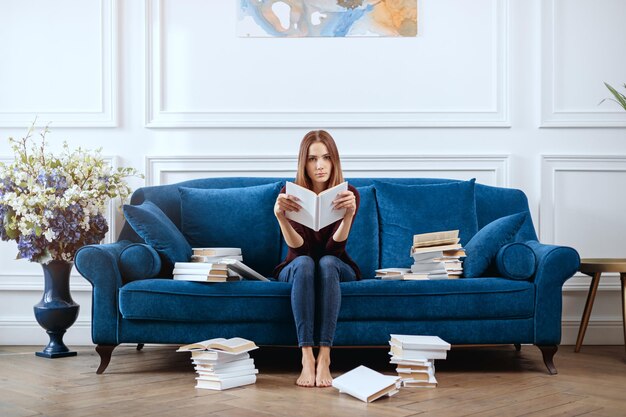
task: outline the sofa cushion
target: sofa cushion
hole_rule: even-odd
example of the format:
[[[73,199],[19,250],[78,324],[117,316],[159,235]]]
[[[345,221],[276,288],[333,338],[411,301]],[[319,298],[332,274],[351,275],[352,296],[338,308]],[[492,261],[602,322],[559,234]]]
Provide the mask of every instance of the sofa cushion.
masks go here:
[[[463,268],[464,276],[469,278],[482,276],[488,269],[490,265],[494,260],[499,249],[506,244],[513,241],[518,231],[527,218],[528,214],[526,211],[497,219],[493,221],[484,227],[465,245],[466,257],[463,263]]]
[[[378,267],[379,257],[379,240],[378,219],[375,196],[374,185],[356,188],[360,196],[360,202],[358,212],[355,218],[347,241],[346,250],[348,254],[357,264],[361,270],[362,278],[373,278]]]
[[[243,262],[263,275],[268,277],[279,262],[280,242],[280,231],[278,223],[273,213],[274,204],[282,186],[282,182],[247,187],[220,189],[199,189],[179,187],[181,199],[181,229],[188,240],[193,247],[238,247],[242,249]]]
[[[495,259],[498,272],[503,278],[512,279],[525,280],[530,278],[534,275],[536,268],[536,257],[533,250],[527,245],[521,242],[517,242],[504,245],[499,249]]]
[[[533,316],[535,299],[535,288],[532,282],[508,280],[500,278],[478,278],[470,280],[399,281],[365,280],[341,283],[342,300],[339,321],[389,321],[478,319],[492,319],[497,320],[529,318]],[[290,303],[291,283],[250,281],[211,284],[170,280],[148,279],[128,283],[120,289],[119,302],[121,314],[127,319],[215,323],[260,322],[294,322]]]
[[[474,191],[475,179],[468,181],[462,181],[443,184],[415,185],[404,185],[381,182],[375,182],[376,196],[379,211],[381,236],[381,268],[396,267],[408,268],[413,263],[409,252],[413,242],[413,235],[423,233],[458,229],[462,245],[468,242],[477,231],[477,221]]]
[[[135,206],[131,205],[123,205],[123,211],[127,221],[138,235],[149,245],[153,247],[163,258],[171,269],[175,262],[188,262],[192,253],[191,247],[183,235],[174,224],[163,212],[158,206],[148,200],[139,205]]]
[[[148,245],[140,243],[132,243],[122,250],[120,253],[118,261],[121,274],[126,282],[138,279],[151,278],[157,276],[161,268],[162,264],[159,255],[154,248]]]

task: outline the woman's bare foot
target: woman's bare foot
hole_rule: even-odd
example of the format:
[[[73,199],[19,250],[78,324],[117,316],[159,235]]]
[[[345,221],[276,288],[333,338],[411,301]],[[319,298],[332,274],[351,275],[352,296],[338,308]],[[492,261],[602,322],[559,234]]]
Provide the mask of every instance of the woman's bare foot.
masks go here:
[[[330,387],[332,384],[332,376],[330,372],[330,347],[326,346],[321,346],[319,352],[317,360],[316,373],[315,383],[317,387]]]
[[[303,387],[315,387],[315,356],[314,358],[312,347],[302,347],[302,371],[300,377],[297,379],[296,384]]]

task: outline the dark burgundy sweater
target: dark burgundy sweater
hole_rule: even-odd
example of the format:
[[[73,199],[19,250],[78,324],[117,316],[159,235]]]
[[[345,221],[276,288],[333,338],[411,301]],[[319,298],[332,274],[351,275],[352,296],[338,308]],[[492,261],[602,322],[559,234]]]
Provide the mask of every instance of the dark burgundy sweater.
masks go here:
[[[361,279],[361,273],[357,264],[350,258],[345,249],[348,241],[338,242],[334,241],[333,236],[343,220],[339,220],[323,228],[316,232],[309,228],[293,221],[288,221],[298,234],[303,238],[304,242],[300,247],[296,248],[289,247],[287,255],[283,262],[276,267],[273,272],[273,276],[277,278],[281,270],[298,256],[307,255],[311,257],[316,261],[326,255],[330,255],[335,256],[350,266],[355,271],[357,280]],[[356,209],[352,224],[357,215],[360,202],[360,196],[355,187],[348,185],[348,190],[352,191],[356,198]],[[284,193],[286,190],[284,186],[280,193]]]

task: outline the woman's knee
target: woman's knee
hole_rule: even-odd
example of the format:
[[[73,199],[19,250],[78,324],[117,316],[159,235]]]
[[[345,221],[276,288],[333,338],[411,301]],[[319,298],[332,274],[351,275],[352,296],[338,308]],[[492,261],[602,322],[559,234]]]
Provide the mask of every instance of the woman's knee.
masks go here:
[[[321,269],[323,270],[334,269],[338,269],[339,267],[339,262],[341,262],[337,257],[330,255],[326,255],[321,258],[320,257],[319,264]]]
[[[299,256],[292,261],[293,265],[292,267],[294,270],[294,274],[302,276],[310,276],[314,275],[315,271],[315,263],[313,259],[309,256],[303,255],[304,256]]]

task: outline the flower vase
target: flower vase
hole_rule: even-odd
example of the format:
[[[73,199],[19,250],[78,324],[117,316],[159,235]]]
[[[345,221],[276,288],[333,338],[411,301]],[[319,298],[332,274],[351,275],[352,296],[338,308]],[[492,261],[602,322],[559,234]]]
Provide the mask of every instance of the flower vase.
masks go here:
[[[76,320],[79,312],[79,305],[73,301],[70,294],[69,283],[73,263],[55,260],[42,265],[44,274],[44,291],[42,299],[34,306],[35,319],[48,333],[50,340],[47,346],[40,352],[36,352],[37,357],[56,358],[74,356],[78,353],[69,350],[63,342],[63,336],[66,331]]]

